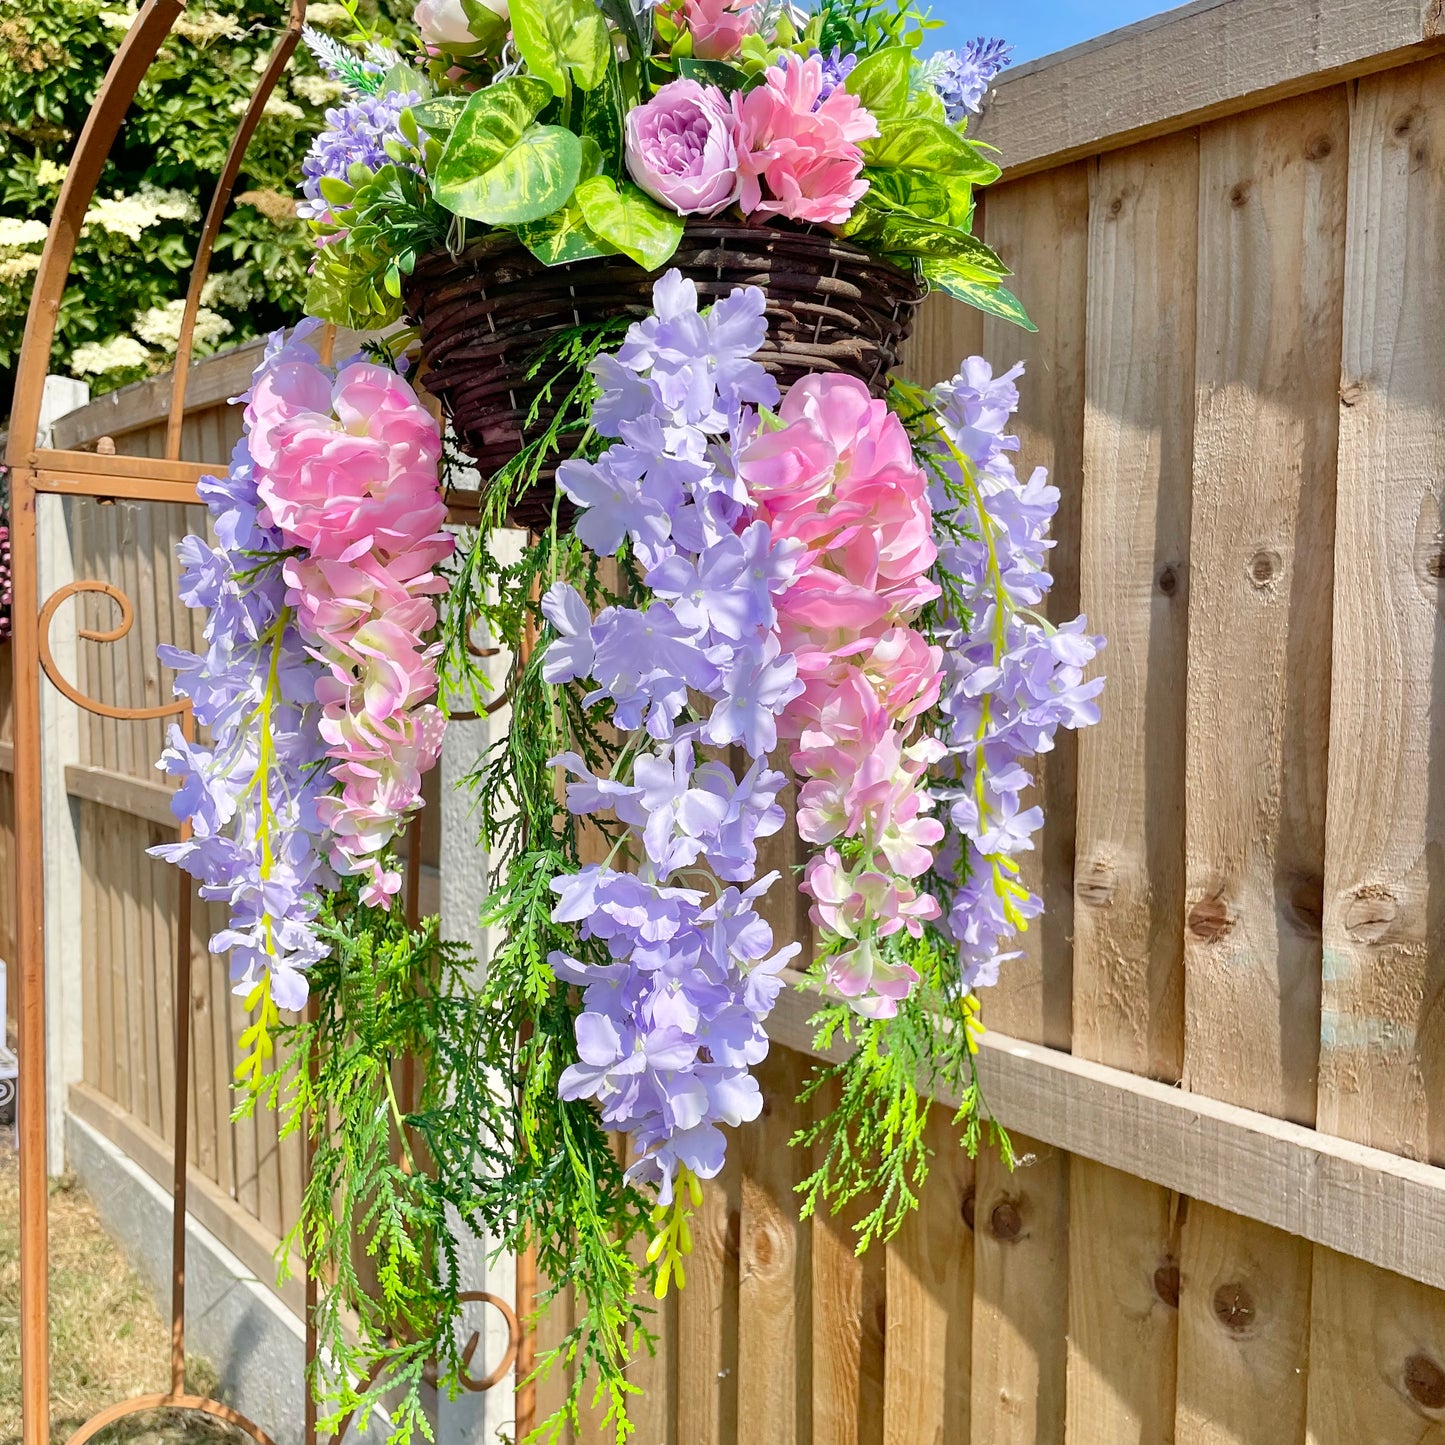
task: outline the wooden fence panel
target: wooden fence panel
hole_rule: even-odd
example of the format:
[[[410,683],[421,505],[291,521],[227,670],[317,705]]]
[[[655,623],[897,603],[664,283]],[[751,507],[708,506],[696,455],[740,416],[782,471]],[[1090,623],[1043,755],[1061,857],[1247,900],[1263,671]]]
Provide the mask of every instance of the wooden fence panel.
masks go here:
[[[1440,701],[1445,670],[1441,580],[1445,575],[1445,376],[1440,347],[1445,308],[1440,266],[1445,253],[1445,60],[1360,81],[1352,113],[1350,223],[1345,285],[1328,849],[1325,876],[1324,1003],[1321,1032],[1320,1122],[1333,1133],[1445,1164],[1445,767]],[[1445,1438],[1445,1296],[1332,1252],[1316,1250],[1309,1417],[1310,1445],[1393,1445]]]

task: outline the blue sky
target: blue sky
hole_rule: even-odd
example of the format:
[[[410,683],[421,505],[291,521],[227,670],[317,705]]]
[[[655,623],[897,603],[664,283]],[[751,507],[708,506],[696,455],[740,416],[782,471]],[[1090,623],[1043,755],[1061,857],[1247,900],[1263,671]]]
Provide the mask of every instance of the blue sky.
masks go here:
[[[938,32],[937,49],[955,45],[980,34],[1001,36],[1013,44],[1016,63],[1056,51],[1173,7],[1183,0],[991,0],[930,0],[934,17],[946,21],[946,29]]]

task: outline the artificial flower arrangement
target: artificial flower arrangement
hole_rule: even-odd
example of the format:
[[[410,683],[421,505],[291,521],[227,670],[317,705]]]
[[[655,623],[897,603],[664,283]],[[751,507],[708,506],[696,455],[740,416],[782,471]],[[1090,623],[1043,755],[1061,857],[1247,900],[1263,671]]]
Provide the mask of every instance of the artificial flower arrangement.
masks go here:
[[[408,58],[370,38],[363,54],[312,31],[319,63],[352,91],[306,159],[303,209],[322,244],[307,307],[315,314],[348,325],[381,325],[403,314],[404,280],[427,251],[460,248],[487,232],[508,232],[549,267],[620,253],[652,272],[671,261],[688,223],[728,216],[756,225],[820,227],[973,305],[1027,325],[1025,312],[1001,283],[1007,268],[971,231],[974,187],[996,180],[1000,170],[964,132],[1007,54],[997,41],[919,60],[927,24],[905,0],[834,0],[810,14],[780,0],[421,0],[414,13],[423,49]]]
[[[1019,878],[1043,812],[1028,804],[1029,760],[1098,715],[1089,666],[1102,640],[1042,617],[1056,488],[1011,466],[1017,376],[975,358],[931,391],[894,379],[777,366],[775,297],[670,269],[659,242],[645,304],[549,334],[531,362],[530,436],[485,484],[474,526],[449,529],[445,431],[408,379],[427,340],[402,326],[333,365],[315,318],[273,341],[255,375],[229,476],[202,484],[214,535],[183,542],[183,600],[208,612],[204,654],[164,653],[207,736],[193,746],[176,731],[162,760],[191,836],[160,848],[231,914],[213,941],[254,1016],[242,1038],[243,1107],[273,1106],[310,1135],[312,1165],[293,1239],[325,1284],[314,1389],[343,1417],[387,1397],[399,1432],[424,1428],[424,1384],[465,1382],[458,1232],[537,1256],[546,1297],[570,1287],[578,1321],[539,1369],[571,1369],[571,1392],[541,1438],[595,1399],[621,1444],[630,1431],[628,1361],[651,1340],[645,1295],[685,1285],[691,1217],[737,1130],[759,1116],[768,1017],[784,987],[812,989],[818,1044],[851,1046],[810,1080],[804,1213],[860,1200],[859,1249],[898,1229],[926,1176],[928,1091],[953,1091],[970,1151],[991,1126],[975,1077],[978,999],[1042,905]],[[418,66],[379,46],[322,52],[357,89],[304,167],[319,242],[313,308],[333,320],[393,320],[408,268],[428,245],[466,244],[461,219],[407,232],[394,199],[432,216],[493,107],[507,105],[514,137],[475,177],[466,215],[528,248],[613,247],[712,209],[839,227],[913,273],[1008,314],[1016,308],[967,236],[967,194],[987,166],[951,122],[944,96],[976,101],[999,47],[919,66],[912,13],[835,2],[816,16],[711,0],[658,8],[513,0],[510,17],[468,1],[420,0]],[[485,968],[397,907],[399,844],[452,716],[504,703],[510,713],[469,777],[492,883],[478,907],[492,942]],[[519,556],[498,560],[496,532],[523,496],[541,500]],[[504,195],[562,198],[537,216],[470,213]],[[502,699],[489,693],[477,657],[498,648],[511,658]],[[942,237],[958,235],[955,254],[903,249],[899,237]],[[801,894],[812,929],[773,926]]]

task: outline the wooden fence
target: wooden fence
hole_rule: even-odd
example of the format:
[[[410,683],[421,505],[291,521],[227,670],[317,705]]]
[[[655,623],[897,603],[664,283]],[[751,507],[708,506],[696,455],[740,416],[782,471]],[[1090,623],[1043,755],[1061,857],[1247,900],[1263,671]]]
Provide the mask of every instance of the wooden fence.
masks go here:
[[[762,1076],[770,1111],[734,1141],[726,1174],[708,1190],[687,1289],[660,1309],[661,1349],[641,1368],[640,1445],[1413,1445],[1445,1441],[1445,1031],[1445,516],[1445,72],[1439,0],[1209,0],[1008,76],[982,126],[1010,169],[981,206],[980,231],[1011,262],[1038,336],[943,305],[925,310],[908,365],[932,381],[978,350],[1002,367],[1024,358],[1021,465],[1048,465],[1062,491],[1050,611],[1108,634],[1104,722],[1046,758],[1040,790],[1050,818],[1032,870],[1049,910],[985,1001],[984,1088],[1026,1158],[1016,1173],[956,1148],[944,1104],[931,1122],[939,1158],[919,1211],[892,1243],[855,1258],[847,1218],[798,1223],[793,1189],[808,1163],[785,1143],[803,1117],[792,1097],[808,1065],[807,999],[785,994]],[[151,761],[160,741],[139,726],[90,722],[71,781],[85,837],[86,1077],[71,1105],[161,1173],[166,1145],[170,875],[140,852],[168,827]],[[221,963],[196,974],[195,1211],[259,1272],[300,1188],[299,1158],[264,1120],[232,1128],[225,1117],[235,1022]],[[113,659],[83,643],[83,686],[160,694],[154,640],[195,626],[174,599],[170,543],[196,518],[80,503],[72,514],[78,575],[113,575],[142,601],[137,637]],[[186,455],[222,462],[238,423],[221,399],[241,389],[254,357],[244,351],[197,368]],[[151,451],[161,408],[138,388],[61,422],[62,446],[113,435],[121,451]],[[776,926],[803,930],[801,906],[785,904]],[[564,1299],[545,1330],[556,1339],[571,1310]]]

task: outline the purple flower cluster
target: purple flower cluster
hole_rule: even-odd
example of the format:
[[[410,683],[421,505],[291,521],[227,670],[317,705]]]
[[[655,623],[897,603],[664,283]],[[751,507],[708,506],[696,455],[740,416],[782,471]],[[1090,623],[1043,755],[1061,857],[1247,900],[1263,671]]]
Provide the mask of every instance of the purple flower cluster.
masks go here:
[[[926,73],[943,100],[949,121],[956,123],[980,111],[983,98],[997,74],[1010,63],[1010,46],[1002,40],[980,37],[965,44],[961,50],[940,52],[927,62]]]
[[[388,91],[378,94],[362,94],[325,113],[326,127],[315,138],[302,163],[304,200],[298,204],[298,215],[310,220],[334,225],[335,219],[320,187],[327,178],[355,185],[354,166],[373,173],[392,161],[386,150],[386,141],[404,141],[398,123],[402,112],[422,99],[417,92]]]
[[[824,54],[816,48],[810,50],[810,57],[820,57],[822,70],[822,88],[812,109],[817,110],[834,91],[845,85],[847,78],[858,64],[859,56],[851,53],[844,54],[836,44],[830,54]],[[802,57],[785,53],[779,56],[777,64],[785,73],[791,61],[801,63]]]
[[[201,656],[168,645],[159,649],[162,662],[176,670],[175,693],[191,700],[196,721],[210,732],[210,746],[189,743],[174,726],[158,766],[180,782],[171,806],[177,818],[191,822],[191,838],[150,849],[199,880],[201,897],[228,904],[230,923],[209,941],[213,953],[229,953],[235,992],[250,995],[263,984],[273,1005],[290,1010],[303,1008],[308,992],[304,970],[327,951],[314,932],[318,890],[335,884],[325,858],[325,832],[317,817],[317,800],[331,786],[315,696],[316,664],[299,632],[282,571],[284,544],[277,530],[260,522],[256,472],[245,435],[236,445],[227,477],[203,479],[197,490],[210,511],[218,544],[190,535],[179,544],[181,601],[208,611]],[[289,343],[273,336],[255,377],[310,356],[300,327]]]
[[[951,900],[946,925],[960,947],[963,985],[968,988],[994,983],[1007,941],[1043,910],[1041,901],[1018,881],[1017,854],[1033,848],[1032,835],[1044,824],[1041,808],[1022,806],[1021,795],[1032,781],[1025,760],[1052,749],[1056,729],[1096,723],[1103,678],[1082,679],[1104,639],[1088,635],[1083,616],[1056,627],[1043,620],[1037,611],[1053,581],[1046,569],[1047,532],[1060,496],[1041,468],[1021,482],[1009,456],[1019,442],[1003,430],[1019,402],[1015,383],[1022,365],[996,378],[983,358],[973,357],[958,375],[932,392],[941,433],[931,449],[937,474],[932,484],[935,516],[950,520],[952,536],[939,538],[939,573],[957,580],[969,624],[945,623],[934,634],[945,653],[945,680],[940,702],[954,776],[937,790],[954,826],[938,864],[940,874],[963,879]]]
[[[550,959],[560,978],[585,988],[577,1035],[580,1060],[560,1080],[563,1098],[595,1098],[607,1123],[632,1135],[642,1156],[630,1172],[656,1185],[666,1205],[682,1169],[706,1179],[721,1169],[725,1144],[719,1126],[755,1118],[762,1102],[748,1070],[768,1052],[763,1023],[781,986],[778,971],[799,945],[773,953],[772,932],[753,906],[778,875],[755,882],[758,840],[782,828],[784,775],[767,767],[782,709],[801,690],[792,656],[779,648],[774,597],[792,582],[801,548],[773,542],[767,524],[753,520],[735,454],[757,424],[753,406],[777,404],[777,387],[752,357],[766,337],[763,292],[742,287],[701,314],[694,284],[672,271],[654,287],[655,313],[631,328],[621,349],[593,364],[602,391],[593,410],[593,426],[616,441],[597,462],[564,462],[558,482],[580,509],[577,534],[598,555],[613,555],[627,539],[653,598],[644,608],[607,606],[594,618],[570,584],[554,583],[541,606],[554,631],[542,659],[543,678],[554,685],[586,680],[585,705],[608,703],[622,743],[613,777],[597,777],[574,752],[553,760],[568,772],[567,807],[577,815],[611,812],[626,828],[622,840],[635,873],[602,864],[556,880],[556,921],[578,923],[583,938],[604,941],[610,962],[591,965],[557,952]],[[701,751],[735,744],[751,759],[743,775]],[[691,872],[702,887],[673,881]]]

